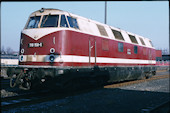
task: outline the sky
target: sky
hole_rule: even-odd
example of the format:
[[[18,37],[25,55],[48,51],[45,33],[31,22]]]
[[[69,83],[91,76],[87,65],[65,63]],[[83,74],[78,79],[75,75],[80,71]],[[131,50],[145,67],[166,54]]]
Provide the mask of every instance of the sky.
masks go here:
[[[169,49],[169,1],[107,1],[107,24],[110,26],[117,27],[124,30],[137,34],[150,39],[156,49]],[[51,8],[60,9],[87,18],[104,23],[105,9],[105,1],[80,1],[64,2],[54,1],[52,2],[1,2],[1,47],[4,46],[5,48],[10,47],[15,51],[19,51],[19,46],[21,33],[28,19],[29,15],[33,12],[38,10],[42,8]]]

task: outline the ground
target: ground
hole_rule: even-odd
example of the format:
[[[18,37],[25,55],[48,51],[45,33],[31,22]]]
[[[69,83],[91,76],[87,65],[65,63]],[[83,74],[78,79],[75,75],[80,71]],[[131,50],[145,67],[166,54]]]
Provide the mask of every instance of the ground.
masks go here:
[[[20,113],[18,112],[25,113],[140,113],[142,109],[150,107],[153,107],[169,99],[170,99],[169,80],[169,78],[164,78],[164,79],[149,81],[137,84],[115,88],[103,88],[88,92],[88,93],[81,94],[74,96],[65,97],[65,98],[47,102],[43,102],[43,103],[26,106],[24,106],[20,108],[11,109],[5,112],[15,112]]]

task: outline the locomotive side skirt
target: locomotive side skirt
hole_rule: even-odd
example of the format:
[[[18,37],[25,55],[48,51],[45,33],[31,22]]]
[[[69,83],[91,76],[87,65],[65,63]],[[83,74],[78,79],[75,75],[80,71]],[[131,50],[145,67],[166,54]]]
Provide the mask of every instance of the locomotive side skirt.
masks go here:
[[[147,78],[152,76],[156,74],[156,70],[155,66],[129,66],[125,67],[119,66],[113,66],[115,67],[109,66],[110,67],[104,66],[84,67],[55,67],[41,66],[43,67],[30,66],[24,67],[22,66],[14,68],[8,69],[7,74],[12,77],[14,75],[21,75],[21,77],[22,81],[16,81],[16,85],[19,85],[20,88],[25,90],[34,89],[34,88],[46,86],[50,88],[55,87],[56,89],[60,89],[65,88],[70,81],[74,81],[76,79],[87,81],[87,85],[89,81],[90,82],[99,82],[98,84],[106,83],[111,82],[117,82],[126,80],[130,80],[141,79],[145,77]],[[29,84],[25,84],[25,83],[26,79],[28,83]],[[29,86],[27,85],[32,84]]]

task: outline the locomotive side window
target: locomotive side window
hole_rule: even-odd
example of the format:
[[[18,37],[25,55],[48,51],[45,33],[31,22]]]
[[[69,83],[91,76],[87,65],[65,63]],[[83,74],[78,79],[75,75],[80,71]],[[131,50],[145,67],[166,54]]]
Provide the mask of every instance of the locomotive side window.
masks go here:
[[[134,46],[134,53],[137,54],[138,52],[138,47],[136,46]]]
[[[38,28],[38,25],[40,20],[40,16],[33,16],[35,17],[30,17],[29,21],[27,25],[26,29],[34,28]]]
[[[145,45],[145,44],[142,38],[139,38],[142,44]]]
[[[118,42],[118,50],[119,52],[123,52],[123,47],[124,49],[123,43]]]
[[[79,27],[76,19],[69,16],[67,16],[70,26],[70,27],[79,29]]]
[[[65,15],[61,15],[61,20],[60,27],[68,27],[67,21],[66,20]]]
[[[121,32],[111,29],[113,34],[114,34],[115,38],[119,40],[124,40],[123,36],[122,36]]]
[[[136,40],[135,36],[129,35],[131,42],[134,43],[138,44],[137,40]]]
[[[101,35],[105,36],[109,36],[108,35],[104,27],[100,25],[97,24],[97,26]]]
[[[58,23],[59,15],[45,15],[44,17],[43,15],[42,24],[41,22],[41,27],[58,27]]]

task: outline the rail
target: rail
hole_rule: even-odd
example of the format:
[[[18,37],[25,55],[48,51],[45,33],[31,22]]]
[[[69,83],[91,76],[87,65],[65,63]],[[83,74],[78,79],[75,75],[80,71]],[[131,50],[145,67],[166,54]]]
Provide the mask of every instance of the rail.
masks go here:
[[[170,104],[170,100],[167,101],[162,103],[161,104],[154,107],[152,107],[146,108],[141,110],[141,113],[170,113],[170,107],[169,109]]]
[[[140,83],[147,81],[155,80],[159,79],[168,78],[170,77],[169,75],[160,75],[158,76],[154,76],[148,79],[143,79],[139,80],[129,81],[117,83],[112,83],[114,84],[104,86],[104,88],[115,88],[124,86],[129,85]]]

